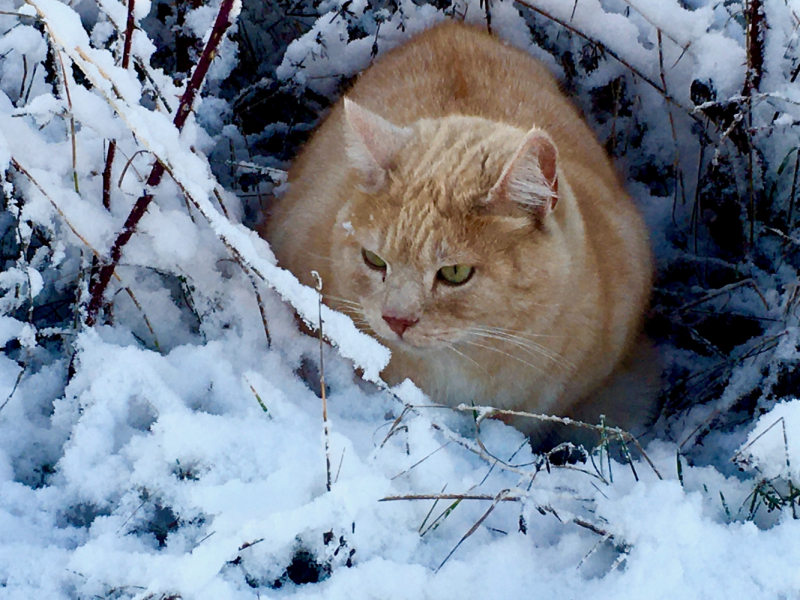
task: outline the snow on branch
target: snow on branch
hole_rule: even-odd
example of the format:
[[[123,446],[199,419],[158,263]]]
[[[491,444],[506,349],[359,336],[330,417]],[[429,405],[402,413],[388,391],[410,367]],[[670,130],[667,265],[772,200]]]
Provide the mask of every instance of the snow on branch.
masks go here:
[[[254,232],[241,225],[233,224],[215,209],[210,200],[216,184],[206,160],[195,153],[182,141],[178,125],[184,123],[191,103],[179,114],[180,123],[172,123],[167,116],[147,109],[139,104],[142,89],[133,74],[117,66],[109,52],[92,47],[76,13],[69,7],[55,0],[29,0],[54,40],[80,69],[136,137],[138,141],[156,157],[158,162],[207,220],[216,234],[237,258],[295,308],[300,317],[311,327],[317,327],[317,293],[312,289],[302,285],[292,274],[276,266],[274,257],[265,242]],[[322,314],[327,338],[339,349],[342,355],[354,361],[368,380],[380,382],[379,373],[389,361],[390,351],[358,330],[348,317],[323,306]],[[238,12],[231,1],[225,19]],[[187,91],[192,101],[200,85],[197,81],[193,90]]]

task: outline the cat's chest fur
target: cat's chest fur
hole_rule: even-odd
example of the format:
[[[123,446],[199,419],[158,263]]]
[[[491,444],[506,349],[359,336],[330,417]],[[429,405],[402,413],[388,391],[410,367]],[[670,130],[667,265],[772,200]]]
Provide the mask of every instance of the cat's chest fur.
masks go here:
[[[636,340],[649,293],[651,267],[645,227],[602,150],[578,114],[543,67],[533,59],[472,28],[451,24],[433,29],[387,55],[366,71],[309,142],[290,172],[290,191],[275,209],[265,234],[281,263],[310,285],[312,269],[322,273],[330,305],[351,315],[360,328],[384,341],[394,352],[384,376],[390,384],[411,378],[435,401],[450,404],[467,403],[591,418],[594,394],[630,353]],[[601,407],[610,421],[626,426],[631,414],[641,412],[626,401]]]

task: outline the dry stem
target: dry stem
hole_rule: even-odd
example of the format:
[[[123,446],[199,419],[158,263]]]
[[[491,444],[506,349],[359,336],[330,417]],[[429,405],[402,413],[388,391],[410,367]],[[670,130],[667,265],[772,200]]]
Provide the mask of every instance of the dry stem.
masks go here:
[[[322,312],[322,289],[323,283],[318,271],[312,271],[311,274],[316,280],[317,284],[316,288],[319,294],[318,307],[319,311],[318,314],[319,324],[318,328],[320,359],[320,385],[323,413],[323,424],[326,464],[326,483],[327,491],[331,491],[332,482],[331,477],[330,442],[329,427],[327,412],[327,399],[325,386],[323,353],[324,349]]]

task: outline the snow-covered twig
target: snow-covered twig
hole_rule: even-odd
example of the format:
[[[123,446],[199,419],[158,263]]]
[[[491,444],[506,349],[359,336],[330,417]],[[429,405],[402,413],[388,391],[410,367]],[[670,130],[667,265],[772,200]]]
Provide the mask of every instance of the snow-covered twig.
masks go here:
[[[193,107],[194,102],[220,44],[231,23],[231,15],[239,0],[223,0],[210,35],[203,52],[185,90],[174,118],[173,123],[178,130],[182,129]],[[92,326],[103,303],[103,297],[113,273],[121,258],[123,248],[129,241],[153,198],[151,193],[147,192],[137,200],[122,229],[112,246],[108,262],[99,269],[90,287],[90,299],[87,311],[86,324]],[[148,188],[155,188],[160,182],[165,170],[163,163],[158,160],[153,166],[147,181]]]

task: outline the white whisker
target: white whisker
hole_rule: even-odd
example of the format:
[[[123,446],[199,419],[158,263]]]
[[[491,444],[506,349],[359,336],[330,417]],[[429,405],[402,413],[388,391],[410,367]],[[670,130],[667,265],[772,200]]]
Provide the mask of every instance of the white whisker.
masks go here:
[[[503,351],[497,348],[490,346],[467,340],[460,340],[461,343],[485,349],[506,356],[519,362],[531,368],[545,376],[552,379],[552,375],[546,372],[537,366],[526,361],[512,354]]]
[[[489,376],[489,373],[476,361],[464,353],[456,349],[453,345],[448,343],[446,348],[452,351],[464,359],[469,361],[478,367],[482,371]]]
[[[557,335],[541,334],[497,327],[495,326],[480,325],[469,329],[481,330],[481,331],[502,333],[523,338],[563,338],[568,337],[563,335]]]
[[[493,339],[513,345],[523,350],[532,356],[537,355],[544,357],[560,367],[568,371],[573,371],[575,368],[573,364],[566,360],[559,354],[532,341],[508,334],[492,333],[488,333],[475,329],[467,330],[468,334],[487,339]]]

